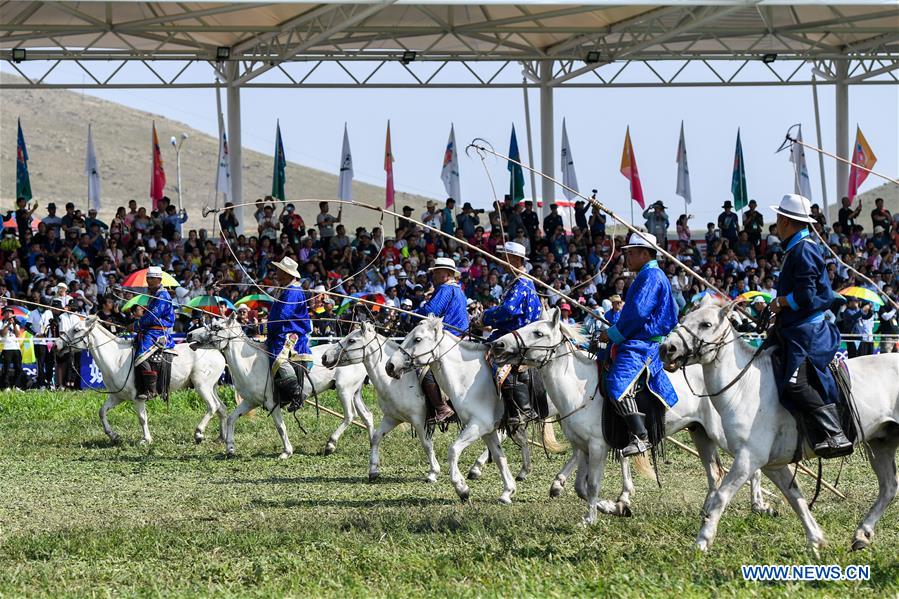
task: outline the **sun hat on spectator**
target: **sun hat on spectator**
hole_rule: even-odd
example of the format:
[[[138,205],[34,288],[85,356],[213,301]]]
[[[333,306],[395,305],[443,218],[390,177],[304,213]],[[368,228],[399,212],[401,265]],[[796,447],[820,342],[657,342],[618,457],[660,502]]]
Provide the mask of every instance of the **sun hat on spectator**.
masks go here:
[[[412,307],[413,303],[411,299],[407,298],[404,298],[401,303],[403,307]]]
[[[560,310],[571,312],[571,306],[567,303],[561,303],[559,306]]]

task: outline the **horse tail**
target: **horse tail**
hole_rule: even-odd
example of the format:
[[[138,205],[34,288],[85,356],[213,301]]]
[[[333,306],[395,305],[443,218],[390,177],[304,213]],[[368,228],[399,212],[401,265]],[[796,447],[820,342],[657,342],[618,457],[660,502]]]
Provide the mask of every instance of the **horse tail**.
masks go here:
[[[551,453],[556,454],[562,453],[565,449],[563,445],[557,441],[554,428],[551,423],[543,422],[542,425],[542,443],[546,450]]]
[[[716,450],[715,459],[715,463],[713,471],[713,475],[715,479],[716,486],[719,486],[726,473],[722,464],[720,458]]]
[[[634,469],[637,473],[650,480],[658,482],[655,470],[652,466],[651,462],[648,456],[643,453],[632,458],[632,464]]]

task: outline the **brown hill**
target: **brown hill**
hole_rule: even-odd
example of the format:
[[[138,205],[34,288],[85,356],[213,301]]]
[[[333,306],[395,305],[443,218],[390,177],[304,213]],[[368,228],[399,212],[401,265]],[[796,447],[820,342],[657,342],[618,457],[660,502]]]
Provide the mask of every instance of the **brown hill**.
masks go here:
[[[201,218],[202,207],[214,203],[214,170],[218,149],[217,140],[182,123],[87,95],[65,90],[8,90],[0,86],[0,209],[6,211],[14,206],[15,182],[16,118],[21,116],[29,154],[29,169],[34,197],[41,205],[37,214],[45,214],[44,206],[51,201],[58,203],[72,201],[84,211],[86,206],[86,179],[83,173],[88,122],[93,124],[94,141],[102,176],[102,204],[100,216],[108,221],[117,207],[135,198],[139,205],[148,206],[151,121],[155,120],[168,181],[166,194],[176,200],[175,152],[169,141],[171,136],[186,132],[191,138],[182,151],[182,181],[185,192],[184,207],[188,210],[190,228],[211,227],[213,217]],[[286,170],[288,191],[302,189],[302,197],[331,198],[336,195],[337,177],[333,174],[289,162]],[[244,201],[252,201],[271,190],[272,156],[245,149],[243,153],[243,175]],[[353,192],[355,200],[383,206],[384,188],[354,181]],[[378,223],[378,215],[371,210],[351,207],[343,212],[347,225],[372,227]],[[419,214],[428,198],[418,195],[396,192],[397,205],[411,204]],[[307,224],[312,224],[319,209],[311,202],[296,205]],[[0,83],[12,80],[13,76],[3,74]],[[251,218],[252,208],[247,207],[247,216]]]

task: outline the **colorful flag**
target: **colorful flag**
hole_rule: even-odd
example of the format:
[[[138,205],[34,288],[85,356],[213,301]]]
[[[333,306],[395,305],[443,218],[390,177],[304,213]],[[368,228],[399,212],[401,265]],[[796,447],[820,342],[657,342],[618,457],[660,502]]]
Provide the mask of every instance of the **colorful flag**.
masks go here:
[[[338,200],[352,201],[352,183],[354,176],[353,164],[348,135],[347,127],[345,122],[340,161],[338,193]]]
[[[575,170],[573,158],[567,134],[566,122],[563,117],[561,156],[560,164],[562,171],[562,182],[567,187],[563,187],[563,193],[567,200],[573,200],[579,191]]]
[[[279,120],[276,126],[276,136],[274,154],[274,160],[272,186],[271,196],[282,201],[286,199],[285,189],[286,175],[286,161],[281,134]]]
[[[738,130],[733,168],[732,181],[731,189],[734,202],[734,209],[738,211],[747,206],[749,200],[748,195],[745,168],[739,127]]]
[[[99,211],[100,205],[101,185],[101,181],[99,173],[99,168],[94,148],[91,125],[89,124],[87,142],[85,170],[85,174],[88,178],[88,197],[91,208]]]
[[[227,198],[231,193],[230,182],[230,158],[226,132],[222,113],[220,112],[218,117],[219,119],[219,127],[221,134],[219,147],[217,173],[215,189],[216,193],[224,194]]]
[[[152,125],[152,167],[151,176],[150,195],[153,209],[158,208],[158,203],[164,195],[164,191],[166,180],[158,137],[154,121]]]
[[[620,169],[621,174],[627,178],[630,182],[630,191],[631,199],[637,202],[642,209],[645,209],[645,203],[634,151],[629,133],[629,126],[628,126],[621,160]]]
[[[509,154],[510,159],[507,164],[507,169],[510,173],[510,180],[509,193],[513,206],[524,198],[524,183],[525,183],[523,171],[520,165],[520,157],[515,129],[513,123],[511,135]],[[544,198],[545,202],[551,198]]]
[[[395,205],[395,193],[393,175],[393,167],[394,157],[391,148],[390,123],[388,119],[385,149],[384,169],[386,173],[385,198],[385,208],[390,209]]]
[[[794,166],[794,193],[801,195],[811,201],[812,197],[811,185],[805,157],[804,146],[800,143],[793,143],[791,148],[790,159]],[[800,124],[797,138],[798,142],[802,142],[801,124]]]
[[[851,203],[869,173],[858,166],[861,166],[867,169],[872,169],[877,160],[873,152],[867,142],[859,127],[857,127],[857,131],[852,158],[852,164],[850,169],[848,189],[848,196]]]
[[[29,159],[20,120],[18,120],[17,147],[16,191],[16,198],[23,198],[27,201],[32,199],[32,193],[27,163]]]
[[[682,197],[687,205],[691,203],[691,190],[686,146],[685,142],[684,125],[682,120],[679,141],[677,152],[677,173],[676,194]]]
[[[441,178],[448,196],[456,200],[456,204],[459,205],[461,198],[459,167],[457,148],[455,138],[453,125],[451,123],[451,129],[444,154],[441,174]]]

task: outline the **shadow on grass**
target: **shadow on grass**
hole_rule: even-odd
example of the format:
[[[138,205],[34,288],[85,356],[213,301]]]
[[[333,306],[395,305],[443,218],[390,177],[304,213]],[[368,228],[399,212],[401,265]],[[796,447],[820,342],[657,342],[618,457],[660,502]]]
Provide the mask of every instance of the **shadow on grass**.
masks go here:
[[[269,484],[276,485],[289,484],[293,485],[302,484],[343,484],[358,485],[362,483],[369,485],[376,485],[384,483],[391,484],[401,484],[418,483],[425,484],[423,478],[380,476],[375,483],[368,483],[364,474],[359,476],[314,476],[284,477],[274,476],[266,478],[245,479],[229,478],[210,482],[216,485],[225,485],[246,484],[250,485]]]
[[[333,500],[311,499],[299,499],[277,500],[256,499],[250,502],[251,506],[258,508],[288,508],[307,507],[314,508],[318,507],[357,508],[409,507],[442,506],[455,505],[459,502],[448,498],[392,498],[388,499],[339,499]]]

